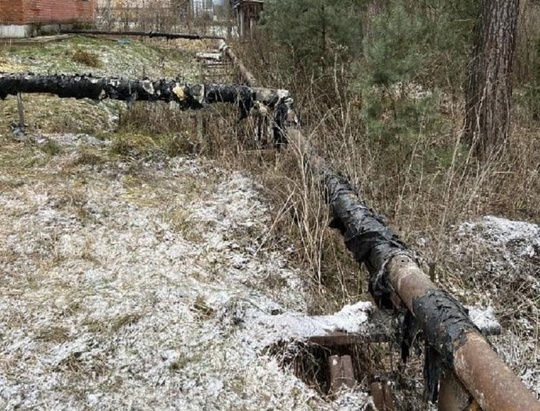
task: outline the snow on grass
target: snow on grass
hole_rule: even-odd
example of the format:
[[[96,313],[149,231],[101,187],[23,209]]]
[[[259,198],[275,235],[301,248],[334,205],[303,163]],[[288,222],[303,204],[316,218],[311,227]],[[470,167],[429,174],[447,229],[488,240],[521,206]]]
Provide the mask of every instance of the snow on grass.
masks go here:
[[[245,316],[249,325],[245,331],[247,339],[254,345],[260,348],[264,348],[281,341],[292,341],[313,336],[320,336],[335,331],[343,331],[353,333],[367,333],[368,312],[373,308],[370,302],[360,302],[353,305],[348,305],[338,312],[332,315],[308,317],[299,313],[291,313],[279,314],[279,308],[275,308],[268,314],[258,309],[248,311]]]
[[[100,409],[256,410],[267,409],[363,409],[369,402],[366,394],[353,391],[335,402],[324,402],[313,390],[278,365],[278,360],[265,354],[267,345],[333,329],[361,330],[370,307],[364,303],[346,307],[338,314],[308,319],[304,316],[306,305],[301,271],[290,266],[285,255],[259,246],[270,224],[269,210],[252,180],[240,173],[231,173],[203,160],[126,161],[122,159],[90,165],[82,161],[76,147],[86,142],[98,147],[100,141],[87,137],[51,136],[67,150],[46,162],[20,169],[3,164],[0,203],[0,294],[0,409]]]
[[[6,50],[0,63],[0,69],[7,72],[10,67],[18,68],[18,71],[26,71],[51,74],[62,73],[92,73],[97,76],[121,76],[125,78],[154,77],[180,77],[189,82],[195,82],[199,75],[195,59],[197,51],[203,51],[212,46],[212,42],[174,40],[169,42],[158,40],[148,40],[144,42],[133,39],[125,41],[94,37],[75,36],[61,41],[16,47]],[[87,53],[95,58],[97,64],[90,66],[74,57],[77,52]]]
[[[458,287],[462,295],[468,294],[470,299],[489,307],[496,315],[502,326],[502,335],[490,338],[498,353],[515,371],[529,388],[540,395],[540,360],[539,351],[540,287],[540,228],[537,224],[521,221],[515,221],[493,216],[486,216],[478,220],[464,223],[457,228],[455,236],[451,241],[452,249],[448,256],[453,258],[453,274],[459,274],[462,281],[466,281],[468,287]],[[472,316],[476,315],[473,310]]]
[[[481,220],[474,222],[468,222],[461,225],[458,230],[459,235],[464,236],[469,235],[475,231],[481,233],[482,241],[486,246],[495,248],[502,253],[502,258],[512,265],[516,267],[516,260],[524,258],[534,258],[540,251],[540,228],[538,225],[521,221],[514,221],[503,218],[492,216],[485,216]]]
[[[471,320],[483,333],[488,334],[495,334],[499,332],[501,327],[498,321],[493,307],[490,306],[485,309],[481,307],[470,306],[466,306],[467,311],[468,309],[468,314]]]
[[[204,51],[213,46],[213,42],[201,41],[173,40],[168,42],[158,40],[140,41],[130,40],[126,42],[102,38],[77,36],[56,42],[7,48],[0,59],[0,71],[27,72],[46,74],[72,74],[91,73],[95,76],[118,77],[133,79],[146,77],[154,79],[167,78],[177,78],[184,82],[191,83],[200,81],[200,71],[196,56],[197,52]],[[107,100],[97,104],[87,99],[63,99],[47,95],[23,94],[27,129],[34,134],[74,132],[79,133],[103,133],[117,128],[120,115],[125,109],[125,103]],[[0,105],[0,135],[11,133],[10,124],[19,122],[17,103],[15,97],[10,96]],[[100,63],[95,67],[86,65],[73,59],[78,50],[93,56]]]

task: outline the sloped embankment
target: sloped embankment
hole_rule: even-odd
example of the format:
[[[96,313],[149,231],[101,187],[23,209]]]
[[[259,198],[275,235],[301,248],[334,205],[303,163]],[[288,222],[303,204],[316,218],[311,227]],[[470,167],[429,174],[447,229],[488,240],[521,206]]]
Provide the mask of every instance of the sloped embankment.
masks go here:
[[[300,271],[288,265],[287,256],[261,245],[270,225],[268,208],[253,182],[243,174],[225,171],[207,160],[172,159],[134,160],[107,156],[108,143],[85,135],[52,135],[62,151],[51,157],[31,145],[7,145],[2,152],[0,186],[0,294],[0,409],[41,407],[51,409],[237,409],[338,409],[339,403],[326,403],[290,372],[280,370],[277,360],[264,354],[264,346],[303,332],[293,324],[303,321],[299,314],[306,308]],[[324,328],[360,327],[368,306],[351,307],[336,318],[326,316],[308,324],[308,333]],[[341,399],[357,409],[367,402],[361,393]]]
[[[30,72],[42,74],[80,74],[91,73],[95,76],[122,77],[128,79],[149,77],[153,79],[166,78],[176,78],[189,83],[200,81],[200,72],[195,53],[214,47],[212,42],[176,40],[169,41],[149,40],[144,42],[124,39],[110,39],[76,36],[61,41],[48,43],[15,47],[5,47],[0,49],[0,71],[9,72]],[[23,95],[25,109],[27,129],[30,133],[101,133],[113,130],[118,126],[119,115],[125,110],[125,104],[116,102],[105,101],[98,104],[89,100],[62,99],[46,95]],[[16,98],[10,97],[0,103],[0,135],[10,133],[9,124],[19,122]]]

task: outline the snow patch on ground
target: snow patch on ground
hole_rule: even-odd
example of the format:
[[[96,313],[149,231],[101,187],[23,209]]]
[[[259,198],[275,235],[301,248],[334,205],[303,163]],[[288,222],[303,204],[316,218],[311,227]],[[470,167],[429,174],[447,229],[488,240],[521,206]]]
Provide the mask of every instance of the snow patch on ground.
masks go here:
[[[514,221],[503,218],[492,216],[485,216],[480,221],[463,223],[458,230],[458,235],[465,236],[478,232],[482,241],[488,246],[494,247],[501,252],[504,259],[513,264],[515,258],[531,258],[537,255],[540,249],[540,228],[538,225],[521,221]]]
[[[497,243],[504,243],[512,239],[533,238],[537,237],[540,233],[540,229],[538,225],[529,222],[510,220],[505,218],[493,216],[485,216],[475,221],[469,222],[465,222],[459,226],[458,231],[459,234],[464,234],[471,231],[471,229],[480,228]]]
[[[493,216],[486,216],[477,220],[461,224],[449,242],[452,246],[448,255],[452,260],[448,270],[459,276],[469,285],[465,288],[449,285],[452,290],[464,297],[468,296],[477,303],[488,307],[494,315],[481,319],[481,323],[487,326],[498,317],[502,328],[502,334],[490,339],[497,351],[531,390],[540,395],[540,358],[538,325],[540,317],[540,306],[537,301],[540,290],[540,226],[531,222],[515,221]],[[471,317],[475,318],[476,314],[474,310],[470,310]]]
[[[103,146],[110,145],[112,141],[103,139],[99,139],[94,136],[84,133],[65,133],[61,134],[49,134],[45,136],[39,136],[36,140],[36,144],[43,144],[51,140],[55,141],[60,144],[64,146],[80,147],[83,146]]]
[[[253,341],[259,349],[270,346],[279,342],[290,341],[325,335],[330,332],[339,331],[354,333],[367,333],[367,324],[372,306],[371,302],[360,302],[353,305],[348,305],[334,315],[308,317],[299,313],[269,314],[262,313],[255,310],[250,310],[245,314],[246,322],[246,340]]]
[[[300,410],[363,410],[369,402],[365,393],[352,392],[335,402],[323,402],[313,390],[278,365],[278,360],[263,353],[268,345],[330,330],[361,331],[370,309],[369,302],[348,306],[335,315],[307,318],[302,275],[282,254],[260,245],[270,225],[269,211],[252,181],[240,173],[230,173],[202,160],[176,159],[165,164],[148,161],[135,167],[120,160],[98,166],[73,162],[74,153],[67,152],[29,174],[22,184],[13,184],[0,193],[0,294],[0,409],[100,409],[256,410],[267,409]],[[77,147],[81,143],[99,143],[88,138],[69,135],[58,139],[64,145]]]
[[[468,314],[471,320],[483,333],[488,334],[494,334],[500,332],[501,325],[498,321],[493,307],[491,306],[486,308],[471,306],[464,306],[468,310]]]

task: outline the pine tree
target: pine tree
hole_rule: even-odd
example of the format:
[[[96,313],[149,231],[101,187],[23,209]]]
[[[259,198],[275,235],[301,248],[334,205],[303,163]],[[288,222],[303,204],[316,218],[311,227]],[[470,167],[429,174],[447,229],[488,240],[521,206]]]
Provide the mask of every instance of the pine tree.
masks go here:
[[[507,143],[510,124],[510,112],[512,88],[512,66],[516,42],[517,25],[519,10],[519,0],[479,0],[480,7],[473,58],[470,68],[468,85],[466,95],[466,105],[464,139],[470,144],[478,156],[485,158],[503,151]]]
[[[293,62],[297,66],[316,68],[324,71],[336,57],[343,59],[347,59],[361,51],[362,37],[362,28],[361,17],[365,7],[365,0],[274,0],[265,3],[264,19],[262,23],[273,35],[276,40],[290,50]]]

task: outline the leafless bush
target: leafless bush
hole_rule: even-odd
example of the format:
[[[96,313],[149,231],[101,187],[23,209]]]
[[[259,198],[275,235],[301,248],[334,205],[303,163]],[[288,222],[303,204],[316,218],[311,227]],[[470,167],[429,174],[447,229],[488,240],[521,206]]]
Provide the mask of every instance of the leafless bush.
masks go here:
[[[196,32],[200,34],[206,34],[211,26],[215,24],[214,19],[214,14],[194,10],[190,1],[170,1],[158,0],[141,4],[133,4],[129,2],[105,2],[98,8],[97,12],[99,25],[103,28],[110,30],[118,30],[178,32]],[[221,10],[215,10],[215,15],[220,19],[221,23],[227,21],[230,17],[227,13]]]
[[[72,61],[91,67],[101,67],[101,62],[99,57],[97,54],[80,49],[77,49],[72,58]]]

